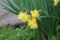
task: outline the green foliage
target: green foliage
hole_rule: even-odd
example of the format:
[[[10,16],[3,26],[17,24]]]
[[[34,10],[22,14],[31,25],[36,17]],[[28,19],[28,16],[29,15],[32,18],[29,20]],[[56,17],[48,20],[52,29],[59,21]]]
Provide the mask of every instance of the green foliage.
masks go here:
[[[53,1],[54,0],[17,0],[19,1],[15,0],[4,0],[2,1],[10,7],[5,6],[6,8],[5,9],[13,13],[18,14],[18,12],[23,11],[29,11],[35,9],[41,10],[45,12],[47,16],[49,13],[49,15],[53,15],[58,16],[60,14],[57,12],[59,9],[60,4],[59,6],[54,6]],[[58,14],[57,15],[57,13],[58,13]]]
[[[2,27],[0,31],[0,40],[37,40],[38,38],[38,30],[32,30],[27,27],[22,27],[14,29],[13,29],[11,25],[9,25],[8,28],[5,26]]]
[[[51,40],[55,39],[56,37],[54,37],[57,36],[57,35],[60,36],[59,33],[57,34],[57,31],[56,28],[59,29],[56,27],[60,24],[58,24],[60,20],[60,3],[57,6],[54,6],[53,0],[19,0],[17,1],[17,0],[3,0],[5,4],[7,4],[8,6],[5,6],[5,9],[15,14],[17,14],[18,16],[19,12],[23,11],[23,12],[28,12],[29,14],[30,10],[34,10],[35,9],[39,10],[40,12],[39,13],[40,14],[40,17],[39,20],[37,20],[38,22],[39,29],[38,30],[39,30],[38,33],[36,32],[34,32],[38,34],[39,33],[38,37],[39,36],[36,40],[40,38],[40,40],[43,40],[44,39],[45,40],[46,38],[44,36],[47,36],[48,37],[48,40],[52,37],[52,39]],[[25,33],[24,34],[27,33],[27,34],[30,34],[27,32],[24,31],[24,29],[19,32],[24,31]],[[29,40],[26,38],[26,40]],[[34,33],[32,33],[34,35]],[[32,38],[31,40],[33,40]],[[14,36],[14,33],[13,33]],[[55,36],[52,35],[55,35]],[[25,38],[25,37],[23,36]],[[20,29],[19,30],[20,30]],[[28,36],[27,36],[28,37]],[[30,37],[30,36],[29,36]],[[36,36],[37,37],[37,36]],[[29,38],[30,39],[30,38]],[[24,39],[23,39],[24,40]],[[34,40],[35,40],[35,39]],[[58,39],[57,39],[58,40]]]
[[[33,30],[32,30],[27,27],[22,27],[22,26],[19,28],[13,29],[11,25],[7,26],[9,27],[3,26],[0,30],[0,40],[47,40],[45,35],[45,38],[43,35],[45,34],[41,34],[43,33],[37,29]],[[57,30],[57,34],[56,35],[52,35],[51,38],[50,36],[48,40],[60,40],[60,31],[59,33],[57,29],[55,30]],[[59,27],[60,27],[59,25],[57,28]],[[47,35],[48,35],[48,34],[47,33]]]

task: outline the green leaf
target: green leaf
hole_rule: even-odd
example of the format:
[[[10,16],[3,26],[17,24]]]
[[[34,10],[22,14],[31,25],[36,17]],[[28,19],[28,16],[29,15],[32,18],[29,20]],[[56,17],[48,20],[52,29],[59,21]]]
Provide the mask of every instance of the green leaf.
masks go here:
[[[58,25],[57,28],[57,30],[60,30],[60,25]]]
[[[56,36],[52,36],[51,40],[57,40]]]

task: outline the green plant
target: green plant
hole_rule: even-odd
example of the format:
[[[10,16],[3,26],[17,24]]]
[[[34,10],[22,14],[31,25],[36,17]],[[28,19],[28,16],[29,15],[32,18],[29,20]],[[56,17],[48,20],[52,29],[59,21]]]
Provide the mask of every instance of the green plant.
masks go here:
[[[57,6],[54,6],[53,0],[18,0],[18,1],[17,0],[3,0],[5,2],[5,4],[7,4],[8,6],[5,6],[5,9],[13,13],[18,15],[18,16],[19,12],[23,11],[22,12],[27,12],[28,14],[30,14],[29,12],[32,10],[36,9],[40,11],[39,14],[40,14],[39,20],[37,20],[38,21],[38,26],[39,26],[39,35],[41,36],[37,38],[40,38],[40,40],[43,40],[43,38],[45,39],[48,39],[49,40],[52,37],[52,35],[56,35],[57,32],[56,32],[56,29],[58,24],[60,20],[60,11],[59,11],[60,9],[59,6],[60,6],[60,3]],[[44,36],[48,38],[44,38]],[[43,36],[43,37],[42,37]],[[41,37],[41,38],[40,37]]]
[[[30,30],[28,27],[24,27],[13,29],[11,25],[9,25],[8,28],[5,26],[2,27],[0,31],[0,40],[29,40],[33,37],[36,37],[35,33],[36,32],[38,31],[34,30]],[[38,40],[36,38],[34,39]]]
[[[41,32],[36,29],[37,30],[32,30],[27,27],[22,27],[22,26],[19,28],[13,29],[12,27],[14,26],[9,25],[8,28],[6,26],[2,26],[2,28],[0,30],[0,40],[48,40],[43,36],[42,32]],[[56,29],[57,33],[56,35],[52,35],[51,39],[50,37],[49,40],[60,40],[60,30],[59,32],[60,28],[60,25],[58,25]]]

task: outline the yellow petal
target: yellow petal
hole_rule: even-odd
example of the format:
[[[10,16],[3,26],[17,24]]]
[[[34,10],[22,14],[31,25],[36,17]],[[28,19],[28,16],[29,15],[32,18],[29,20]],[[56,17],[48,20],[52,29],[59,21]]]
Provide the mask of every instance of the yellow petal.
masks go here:
[[[33,19],[28,20],[28,24],[30,27],[30,29],[34,29],[38,28],[36,19],[35,18],[31,18]]]
[[[57,5],[59,1],[60,0],[54,0],[54,5],[57,6]]]
[[[35,10],[32,11],[32,9],[30,12],[33,18],[38,18],[39,16],[39,10],[38,12],[35,8]]]
[[[18,19],[22,20],[23,22],[27,22],[27,21],[29,17],[29,15],[25,12],[26,13],[20,12],[18,16]]]

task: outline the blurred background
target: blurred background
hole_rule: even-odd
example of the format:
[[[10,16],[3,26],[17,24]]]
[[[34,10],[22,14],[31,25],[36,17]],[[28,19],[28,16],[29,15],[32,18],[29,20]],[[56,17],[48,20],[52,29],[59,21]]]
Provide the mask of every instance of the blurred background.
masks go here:
[[[9,24],[14,25],[23,23],[20,21],[19,19],[18,21],[17,15],[10,13],[3,9],[4,7],[2,6],[6,6],[2,0],[0,0],[0,27],[3,25],[8,25]]]
[[[3,9],[3,5],[5,5],[2,0],[0,0],[0,15],[4,14],[4,12],[7,12]]]
[[[43,39],[43,40],[60,40],[60,1],[58,1],[56,0],[55,3],[57,2],[58,4],[57,5],[54,5],[54,0],[0,0],[0,27],[2,27],[2,28],[0,29],[0,40],[6,40],[6,39],[9,40],[10,38],[11,40],[42,40]],[[24,23],[21,20],[18,19],[17,15],[19,14],[19,12],[26,12],[27,11],[28,14],[31,14],[29,13],[31,10],[34,10],[34,9],[41,10],[39,13],[40,15],[39,19],[38,19],[37,24],[38,24],[38,30],[31,30],[29,27],[29,26],[27,26],[27,24],[23,27],[19,25],[24,25]],[[18,26],[23,28],[15,28],[15,29],[11,27],[15,27],[15,26],[18,27]],[[8,25],[8,28],[5,27]],[[5,25],[4,27],[3,25]],[[13,26],[10,26],[13,25]],[[5,1],[3,2],[3,1]],[[5,10],[5,9],[7,9]],[[27,37],[29,37],[27,38]],[[5,8],[5,9],[4,8]],[[7,11],[6,11],[7,10]],[[9,12],[8,12],[9,11]],[[3,26],[3,27],[2,27]],[[21,38],[21,39],[20,39]]]

